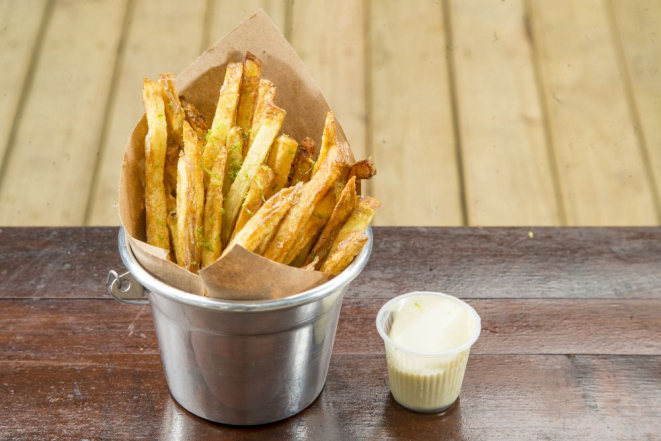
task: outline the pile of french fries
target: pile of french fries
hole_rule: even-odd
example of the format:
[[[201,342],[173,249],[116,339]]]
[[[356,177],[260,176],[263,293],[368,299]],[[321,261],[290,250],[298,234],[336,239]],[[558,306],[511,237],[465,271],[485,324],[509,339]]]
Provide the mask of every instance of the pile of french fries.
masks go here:
[[[380,203],[373,198],[357,196],[360,180],[371,178],[377,172],[370,158],[352,164],[348,143],[338,142],[336,122],[332,112],[327,113],[318,156],[315,160],[316,142],[308,137],[298,142],[286,134],[279,134],[287,112],[275,105],[276,85],[261,77],[261,61],[248,52],[242,63],[228,63],[211,128],[193,103],[178,95],[172,74],[161,75],[157,81],[144,78],[143,99],[148,126],[145,142],[145,195],[147,240],[149,244],[169,250],[169,259],[193,273],[210,265],[237,245],[277,262],[336,275],[344,270],[367,242],[366,230]]]

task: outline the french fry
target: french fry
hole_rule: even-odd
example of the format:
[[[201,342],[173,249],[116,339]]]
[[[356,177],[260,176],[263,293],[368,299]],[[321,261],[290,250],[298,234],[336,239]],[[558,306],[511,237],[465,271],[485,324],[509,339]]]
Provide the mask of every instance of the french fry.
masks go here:
[[[268,198],[270,194],[275,194],[287,185],[292,164],[297,151],[298,145],[296,141],[287,135],[282,134],[275,141],[266,164],[274,171],[274,178],[272,186],[266,196]]]
[[[330,190],[315,208],[312,215],[306,224],[294,247],[292,249],[291,253],[295,253],[296,257],[292,260],[291,265],[295,267],[299,267],[303,266],[310,252],[325,224],[329,221],[335,205],[335,193]]]
[[[226,198],[222,226],[222,238],[223,244],[226,244],[229,240],[242,204],[251,182],[260,166],[262,165],[268,156],[270,148],[282,125],[286,112],[274,105],[269,105],[265,110],[262,123],[259,128],[259,130],[236,178],[232,184]]]
[[[224,251],[225,255],[234,245],[240,245],[250,251],[256,250],[271,234],[277,227],[281,220],[297,201],[302,189],[303,183],[296,186],[285,188],[268,200],[246,224],[242,230],[236,235],[233,238]]]
[[[170,234],[170,240],[173,245],[173,249],[168,256],[168,259],[176,263],[183,258],[177,255],[177,246],[176,248],[177,240],[177,225],[176,210],[173,209],[168,215],[167,219],[167,223]],[[174,251],[174,256],[169,255]]]
[[[190,164],[192,179],[192,192],[194,211],[194,227],[193,229],[195,233],[191,241],[195,243],[195,255],[193,259],[198,267],[201,262],[201,246],[199,243],[197,231],[203,231],[203,222],[205,203],[205,196],[203,180],[204,178],[204,172],[200,166],[202,151],[202,141],[197,135],[189,123],[186,120],[183,124],[184,153]]]
[[[173,143],[169,143],[166,148],[166,153],[164,169],[164,181],[166,192],[166,194],[169,189],[173,196],[177,188],[176,187],[177,167],[179,156],[181,150],[179,146]]]
[[[309,271],[314,271],[319,261],[319,257],[316,257],[311,263],[301,268]]]
[[[326,259],[322,259],[320,271],[335,275],[342,271],[349,264],[353,258],[362,248],[362,245],[354,255],[353,253],[360,242],[361,244],[364,233],[380,204],[376,199],[367,196],[359,198],[356,207],[338,233],[334,240]]]
[[[343,224],[344,224],[355,208],[357,203],[356,182],[356,177],[352,176],[348,181],[341,193],[330,217],[314,246],[305,261],[306,265],[310,264],[315,259],[323,260],[328,256],[331,247]]]
[[[339,274],[351,263],[353,259],[362,249],[369,239],[365,233],[353,233],[343,241],[335,248],[331,252],[331,253],[322,265],[319,271],[335,276]]]
[[[289,181],[290,181],[290,185],[294,185],[300,182],[308,182],[310,179],[312,170],[316,164],[313,159],[315,148],[315,143],[311,138],[307,137],[301,141],[292,164]]]
[[[232,184],[233,183],[241,168],[243,160],[242,150],[243,140],[242,131],[240,127],[234,126],[229,131],[226,143],[228,151],[228,156],[224,178],[223,193],[226,197]]]
[[[243,68],[242,63],[229,63],[227,66],[224,81],[220,91],[217,107],[211,128],[206,136],[206,142],[202,158],[202,164],[203,168],[206,172],[204,179],[206,189],[211,178],[209,171],[214,168],[217,158],[226,147],[226,141],[228,132],[235,122],[239,97],[239,91]],[[225,174],[223,169],[220,174]]]
[[[328,158],[318,172],[303,188],[299,203],[292,208],[283,221],[271,243],[266,248],[263,256],[278,262],[288,264],[297,256],[291,252],[295,245],[300,231],[311,217],[315,207],[333,187],[341,174],[344,161],[344,157],[340,149],[334,147],[329,153]]]
[[[160,74],[158,81],[162,86],[165,106],[164,108],[167,121],[170,131],[171,140],[179,146],[183,146],[183,123],[185,119],[184,109],[181,107],[181,103],[175,86],[175,79],[172,73]]]
[[[324,127],[321,146],[317,160],[312,171],[312,176],[318,171],[326,157],[332,146],[337,144],[337,127],[333,111],[329,111],[327,114]]]
[[[251,147],[258,132],[263,119],[265,109],[274,102],[276,91],[275,85],[268,80],[261,79],[259,83],[258,96],[253,116],[250,130],[248,143],[244,145],[244,149],[243,156],[246,157],[248,151]]]
[[[164,182],[164,168],[167,144],[167,124],[164,113],[164,106],[162,85],[145,77],[143,85],[143,102],[147,119],[148,131],[145,140],[145,197],[147,242],[152,245],[169,250],[170,249],[169,232],[166,222],[167,214],[167,206]]]
[[[204,117],[195,106],[194,104],[188,101],[185,97],[181,96],[180,99],[181,105],[185,113],[186,119],[199,138],[202,140],[204,140],[209,128],[205,118]]]
[[[261,67],[261,61],[255,57],[252,53],[246,52],[243,64],[243,76],[240,91],[240,98],[238,106],[237,120],[237,124],[241,129],[244,140],[244,151],[241,152],[243,157],[246,155],[249,148],[248,142],[250,138],[249,133],[252,127],[252,122],[258,99],[260,85]]]
[[[195,193],[193,171],[190,159],[182,153],[178,164],[176,205],[177,219],[175,254],[179,265],[193,272],[197,271],[197,257],[196,232]]]
[[[204,226],[201,232],[198,226],[197,239],[202,248],[202,268],[208,266],[217,260],[222,250],[221,234],[223,219],[223,174],[226,166],[227,154],[227,150],[222,148],[221,153],[217,158],[210,176],[211,176],[205,198]]]
[[[364,180],[372,178],[377,172],[375,165],[371,157],[357,162],[351,165],[349,176],[355,176],[357,179]]]
[[[266,193],[271,186],[274,177],[274,173],[267,165],[260,166],[251,183],[247,194],[240,211],[232,235],[232,239],[254,215],[266,201]]]

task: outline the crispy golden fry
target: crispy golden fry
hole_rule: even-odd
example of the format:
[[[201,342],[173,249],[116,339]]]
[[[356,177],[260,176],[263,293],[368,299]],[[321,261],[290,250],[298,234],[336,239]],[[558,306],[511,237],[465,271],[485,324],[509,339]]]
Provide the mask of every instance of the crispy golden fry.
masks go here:
[[[268,200],[246,224],[242,230],[234,237],[224,252],[225,255],[234,245],[240,245],[250,251],[254,251],[269,237],[292,206],[296,204],[302,189],[302,183],[296,186],[285,188]]]
[[[195,106],[194,104],[188,101],[185,97],[181,96],[180,98],[181,104],[188,122],[197,135],[201,140],[204,140],[209,128],[205,118],[204,117]]]
[[[330,217],[314,246],[308,256],[305,262],[306,265],[310,264],[314,259],[324,260],[328,256],[331,247],[342,226],[355,208],[357,203],[356,182],[356,176],[350,178],[341,193]]]
[[[296,257],[292,260],[291,265],[297,267],[303,266],[308,256],[320,233],[331,216],[335,203],[335,193],[330,190],[316,207],[312,215],[306,224],[295,245],[292,249],[291,253],[295,253]]]
[[[367,196],[359,198],[356,207],[338,233],[334,240],[327,258],[322,260],[320,271],[335,275],[343,270],[350,262],[357,253],[353,254],[355,244],[361,241],[363,235],[375,213],[381,205],[376,199]],[[346,260],[347,256],[350,256],[348,263]],[[339,267],[339,272],[335,272]]]
[[[354,176],[358,179],[364,180],[372,178],[377,172],[375,165],[371,157],[357,162],[351,165],[349,176]]]
[[[294,185],[300,182],[309,182],[311,175],[311,173],[315,165],[313,158],[315,150],[315,143],[311,138],[307,137],[301,141],[292,164],[289,181],[290,181],[290,185]]]
[[[174,256],[171,255],[172,250],[168,256],[168,260],[175,262],[177,262],[182,258],[177,255],[177,224],[176,211],[174,208],[168,215],[167,220],[167,224],[170,234],[170,238],[172,245],[173,243]],[[174,200],[174,197],[171,198]],[[175,204],[176,207],[176,201]]]
[[[162,85],[145,77],[143,85],[143,100],[148,126],[148,130],[145,140],[145,194],[147,242],[152,245],[169,250],[170,246],[168,228],[166,222],[167,214],[167,206],[164,182],[164,172],[167,142],[167,124],[165,116]]]
[[[177,258],[177,263],[181,266],[196,273],[197,267],[196,259],[197,253],[196,237],[195,188],[193,170],[190,159],[182,153],[178,165],[176,207],[177,205],[177,221],[175,251]]]
[[[249,148],[248,142],[250,138],[249,133],[252,127],[252,122],[259,95],[261,68],[261,61],[255,57],[252,53],[246,52],[243,64],[243,76],[240,91],[240,100],[238,105],[237,124],[241,129],[244,140],[244,147],[241,155],[245,157]]]
[[[311,263],[301,268],[309,271],[314,271],[319,261],[319,257],[316,257]]]
[[[328,111],[326,118],[322,137],[322,141],[318,157],[313,169],[312,174],[313,175],[318,171],[326,157],[332,146],[337,144],[337,126],[333,111]]]
[[[172,139],[168,142],[173,142],[180,146],[183,146],[183,123],[185,119],[184,109],[181,107],[181,103],[175,86],[175,79],[172,73],[160,74],[158,81],[162,86],[165,106],[164,108],[167,121],[170,131],[169,135]]]
[[[211,173],[211,177],[206,194],[204,218],[204,226],[201,232],[198,228],[197,239],[202,248],[202,269],[216,261],[222,250],[221,236],[223,217],[223,201],[224,201],[222,189],[223,185],[223,174],[226,165],[227,153],[226,149],[223,149],[223,153],[217,158]]]
[[[292,164],[297,151],[298,145],[296,141],[287,135],[282,134],[276,139],[270,153],[266,164],[273,170],[275,174],[273,184],[266,196],[268,198],[270,194],[275,194],[287,185]]]
[[[222,235],[223,245],[230,241],[229,240],[242,204],[251,182],[260,166],[264,163],[269,154],[270,148],[282,125],[286,112],[275,105],[269,105],[265,110],[262,123],[250,149],[235,180],[230,187],[224,207],[225,211],[223,216]]]
[[[320,271],[335,276],[340,274],[352,261],[355,256],[359,254],[362,249],[369,239],[365,233],[352,233],[334,249],[331,252],[329,256],[321,266]]]
[[[219,155],[223,154],[221,150],[226,150],[226,143],[227,135],[231,127],[235,124],[239,94],[239,89],[242,75],[243,67],[242,63],[228,63],[223,84],[221,88],[217,106],[211,129],[206,136],[206,143],[202,158],[202,163],[203,169],[207,172],[204,179],[206,188],[208,187],[210,179],[210,171],[214,166]],[[224,175],[224,168],[220,173]]]
[[[248,151],[251,147],[258,132],[263,119],[265,109],[274,102],[276,91],[275,85],[268,80],[261,79],[259,84],[258,97],[253,116],[250,130],[248,143],[244,145],[244,157],[246,157]]]
[[[179,156],[181,150],[178,145],[172,143],[167,145],[166,152],[165,164],[164,169],[164,181],[166,192],[166,194],[169,189],[173,196],[177,188],[176,187],[177,167]]]
[[[282,222],[282,219],[276,226],[266,237],[257,247],[253,252],[259,255],[263,255],[264,252],[266,248],[271,242],[276,233],[279,228],[279,227]],[[293,188],[291,187],[285,187],[288,188]],[[303,183],[300,184],[303,185]]]
[[[201,140],[194,131],[189,123],[186,120],[183,125],[184,154],[190,163],[192,178],[193,190],[192,192],[195,217],[194,228],[195,233],[192,240],[196,244],[195,255],[193,259],[198,267],[201,262],[201,246],[199,242],[197,231],[202,232],[205,202],[205,196],[203,180],[204,178],[204,173],[200,165],[203,145]]]
[[[291,252],[296,245],[299,234],[312,215],[315,207],[333,187],[337,181],[342,170],[344,159],[342,152],[338,148],[334,148],[329,152],[328,159],[315,175],[303,188],[299,203],[288,213],[273,240],[266,248],[264,256],[274,261],[288,264],[297,256]]]
[[[242,150],[243,140],[242,131],[240,127],[234,126],[229,131],[226,143],[228,151],[228,156],[224,178],[223,193],[225,197],[228,193],[230,188],[241,168],[243,160]]]
[[[266,201],[266,193],[271,186],[274,176],[273,172],[267,165],[262,165],[255,175],[251,184],[238,216],[234,230],[232,234],[232,238],[238,234],[244,226],[254,215]]]

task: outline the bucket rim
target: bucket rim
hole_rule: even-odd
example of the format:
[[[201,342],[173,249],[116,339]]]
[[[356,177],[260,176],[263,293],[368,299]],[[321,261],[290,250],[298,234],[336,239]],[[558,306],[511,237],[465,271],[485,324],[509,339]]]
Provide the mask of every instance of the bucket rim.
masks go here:
[[[233,312],[262,312],[290,308],[318,301],[345,287],[362,272],[370,257],[373,244],[373,235],[371,226],[367,227],[366,233],[368,237],[368,241],[358,255],[344,271],[327,282],[309,290],[290,296],[272,300],[255,300],[245,301],[216,299],[186,292],[171,286],[153,276],[142,267],[135,257],[128,243],[124,228],[120,227],[118,235],[118,245],[120,257],[127,269],[140,284],[152,294],[163,296],[175,301],[200,308]]]

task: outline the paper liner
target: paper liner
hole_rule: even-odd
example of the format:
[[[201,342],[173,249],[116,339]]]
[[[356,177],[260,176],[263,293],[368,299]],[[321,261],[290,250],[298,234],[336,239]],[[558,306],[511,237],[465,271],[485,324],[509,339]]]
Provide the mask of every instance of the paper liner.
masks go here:
[[[144,193],[144,141],[148,129],[144,115],[134,129],[127,144],[120,178],[119,197],[119,209],[121,222],[127,234],[128,241],[138,261],[148,272],[176,288],[189,292],[221,299],[242,300],[258,300],[279,298],[299,293],[329,281],[329,276],[317,271],[308,271],[277,263],[238,247],[196,275],[166,260],[167,251],[145,244],[146,237]],[[264,11],[260,10],[207,50],[177,77],[176,84],[179,93],[195,104],[211,125],[227,62],[241,62],[246,51],[250,51],[262,61],[262,77],[271,80],[277,87],[276,104],[287,111],[282,131],[299,141],[308,135],[320,143],[326,114],[330,108],[299,57]],[[337,141],[346,141],[346,137],[338,121]]]

